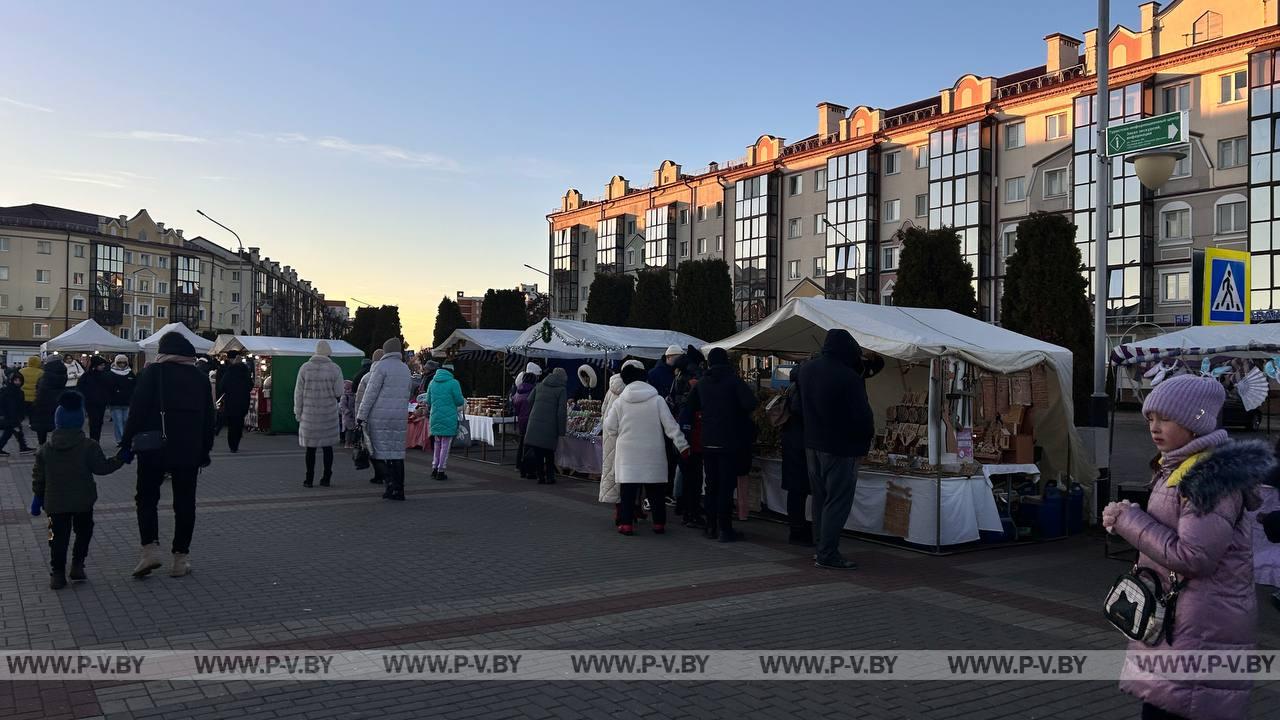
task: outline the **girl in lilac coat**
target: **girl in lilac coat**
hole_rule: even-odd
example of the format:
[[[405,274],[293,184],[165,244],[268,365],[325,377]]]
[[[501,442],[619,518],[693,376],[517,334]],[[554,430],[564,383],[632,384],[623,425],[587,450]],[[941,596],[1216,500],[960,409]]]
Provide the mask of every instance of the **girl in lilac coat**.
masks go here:
[[[1131,641],[1130,652],[1145,650],[1253,650],[1257,637],[1257,612],[1253,577],[1252,528],[1246,512],[1259,507],[1258,483],[1270,473],[1276,459],[1261,442],[1230,442],[1226,432],[1216,425],[1226,395],[1220,383],[1212,378],[1184,375],[1164,381],[1146,399],[1143,409],[1153,441],[1162,454],[1153,464],[1154,473],[1147,511],[1127,502],[1109,504],[1103,514],[1103,526],[1133,544],[1140,552],[1139,565],[1156,570],[1168,590],[1170,571],[1187,583],[1176,600],[1171,644],[1167,638],[1154,647]],[[1245,718],[1251,686],[1245,681],[1142,679],[1124,679],[1120,688],[1144,701],[1142,718]]]

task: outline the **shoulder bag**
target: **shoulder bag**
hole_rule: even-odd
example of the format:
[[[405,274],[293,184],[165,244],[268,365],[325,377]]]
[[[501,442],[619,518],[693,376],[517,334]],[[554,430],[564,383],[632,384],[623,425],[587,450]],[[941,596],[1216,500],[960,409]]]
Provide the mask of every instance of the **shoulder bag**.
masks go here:
[[[1178,594],[1186,587],[1188,581],[1179,579],[1173,572],[1169,572],[1170,586],[1168,593],[1164,592],[1159,574],[1152,569],[1136,565],[1131,570],[1117,578],[1108,592],[1104,604],[1104,615],[1109,622],[1129,638],[1155,647],[1165,638],[1171,645],[1173,640],[1174,613]]]
[[[159,405],[160,429],[140,432],[133,437],[132,448],[135,453],[150,452],[161,450],[167,445],[166,413],[164,399],[163,364],[157,364],[156,382]]]

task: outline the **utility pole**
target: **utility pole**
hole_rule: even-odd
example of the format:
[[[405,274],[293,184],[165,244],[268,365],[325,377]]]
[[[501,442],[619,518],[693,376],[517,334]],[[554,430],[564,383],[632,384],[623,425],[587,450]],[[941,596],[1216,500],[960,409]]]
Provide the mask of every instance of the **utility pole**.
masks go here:
[[[1109,295],[1108,246],[1110,227],[1110,196],[1111,182],[1110,159],[1106,153],[1106,131],[1109,118],[1110,100],[1108,77],[1110,22],[1109,17],[1109,0],[1099,0],[1095,50],[1096,56],[1097,87],[1095,116],[1097,122],[1096,163],[1095,260],[1093,389],[1090,411],[1090,425],[1101,429],[1107,426],[1108,398],[1106,392],[1107,346],[1107,307]]]

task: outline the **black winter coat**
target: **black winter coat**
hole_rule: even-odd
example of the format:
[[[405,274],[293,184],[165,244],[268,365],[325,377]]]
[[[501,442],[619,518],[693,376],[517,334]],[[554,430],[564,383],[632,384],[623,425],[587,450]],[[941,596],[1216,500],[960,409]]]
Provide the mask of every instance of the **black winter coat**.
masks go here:
[[[875,431],[874,418],[866,393],[865,382],[861,374],[861,348],[846,330],[830,330],[828,334],[821,355],[801,366],[799,374],[799,392],[793,396],[792,413],[801,415],[805,427],[805,448],[843,457],[863,457],[869,451]]]
[[[750,453],[754,437],[754,427],[751,414],[757,404],[757,399],[747,384],[737,376],[732,365],[713,365],[708,370],[689,395],[681,419],[682,425],[691,427],[698,413],[702,413],[702,444],[705,452],[719,452]]]
[[[808,475],[803,418],[800,413],[792,412],[788,420],[781,428],[782,464],[781,473],[781,485],[784,490],[791,492],[812,493]],[[794,367],[790,374],[791,381],[787,401],[792,402],[799,389],[798,385],[799,369]]]
[[[85,406],[104,408],[109,402],[111,397],[113,382],[110,370],[105,368],[101,370],[96,369],[87,371],[81,378],[76,389],[83,395]]]
[[[36,398],[33,404],[30,419],[30,425],[33,430],[39,432],[50,432],[54,430],[54,414],[60,397],[66,387],[67,379],[67,370],[61,358],[54,356],[42,365],[43,373],[37,383],[36,390]]]
[[[217,380],[217,396],[222,398],[224,414],[230,418],[242,418],[248,413],[250,393],[252,388],[252,382],[247,365],[238,359],[229,362],[223,369]],[[204,377],[206,388],[208,383],[207,373]]]
[[[131,448],[134,436],[142,432],[161,429],[161,391],[165,410],[164,427],[168,440],[161,450],[138,454],[144,463],[160,463],[167,468],[193,468],[205,463],[213,446],[215,412],[207,375],[203,375],[191,364],[161,362],[148,365],[138,378],[121,444]]]
[[[131,369],[126,375],[117,374],[112,370],[108,370],[111,390],[108,405],[114,407],[128,407],[131,402],[137,378]]]
[[[25,415],[25,400],[22,388],[7,382],[0,390],[0,429],[10,429],[18,427]]]

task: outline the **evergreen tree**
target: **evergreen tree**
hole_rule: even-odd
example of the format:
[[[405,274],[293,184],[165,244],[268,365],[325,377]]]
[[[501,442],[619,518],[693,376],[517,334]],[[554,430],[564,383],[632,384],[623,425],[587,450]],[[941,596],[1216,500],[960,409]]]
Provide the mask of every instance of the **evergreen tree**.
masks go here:
[[[400,338],[403,343],[401,322],[399,316],[398,306],[390,305],[383,305],[377,309],[372,335],[372,343],[368,351],[372,352],[375,348],[380,348],[386,340],[393,338]]]
[[[345,338],[347,342],[369,354],[374,342],[373,338],[374,328],[377,318],[378,308],[370,307],[358,307]]]
[[[635,279],[633,275],[612,273],[597,273],[590,287],[586,313],[586,322],[618,326],[625,326],[630,315],[635,289]]]
[[[924,308],[948,309],[970,317],[975,316],[977,306],[972,282],[973,268],[962,256],[959,236],[951,228],[928,230],[913,227],[903,231],[902,247],[893,296],[894,305]]]
[[[667,330],[671,328],[672,292],[669,272],[664,269],[645,270],[638,274],[635,292],[627,325],[635,327]]]
[[[1087,417],[1092,387],[1092,314],[1081,254],[1075,242],[1075,226],[1062,214],[1036,213],[1018,225],[1015,252],[1006,260],[1006,276],[1001,307],[1001,323],[1006,328],[1071,350],[1074,357],[1073,374],[1074,382],[1073,395],[1078,422]]]
[[[524,294],[517,290],[511,289],[497,290],[489,289],[483,299],[479,324],[481,328],[495,329],[522,330],[527,329],[527,313]]]
[[[439,305],[434,329],[432,347],[438,347],[456,330],[471,328],[456,302],[445,295]]]
[[[545,293],[537,293],[529,300],[526,311],[526,322],[525,329],[539,323],[543,320],[551,315],[550,295]]]
[[[736,332],[736,322],[732,296],[732,283],[728,264],[722,258],[681,262],[678,268],[671,317],[671,328],[708,342],[712,342],[728,337]]]

